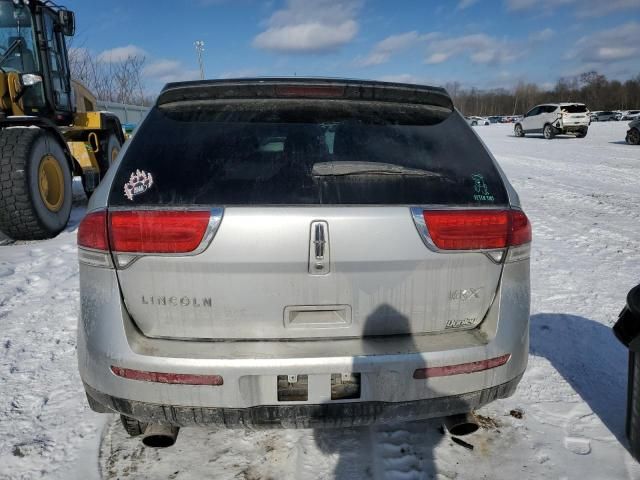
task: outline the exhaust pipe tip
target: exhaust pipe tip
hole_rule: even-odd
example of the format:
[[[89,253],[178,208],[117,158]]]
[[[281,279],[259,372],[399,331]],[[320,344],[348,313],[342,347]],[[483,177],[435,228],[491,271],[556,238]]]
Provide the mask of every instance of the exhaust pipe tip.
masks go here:
[[[180,428],[175,426],[155,424],[149,424],[146,428],[142,436],[142,442],[145,446],[153,448],[165,448],[173,446],[175,444]]]
[[[449,416],[444,418],[444,427],[454,436],[463,436],[471,434],[477,431],[479,427],[478,423],[473,413],[467,413]]]

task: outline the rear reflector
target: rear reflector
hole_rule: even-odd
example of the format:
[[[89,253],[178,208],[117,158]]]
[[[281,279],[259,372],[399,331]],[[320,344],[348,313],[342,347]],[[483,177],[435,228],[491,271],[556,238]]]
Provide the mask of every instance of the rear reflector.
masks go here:
[[[109,230],[112,250],[117,252],[140,253],[186,253],[194,251],[201,243],[205,234],[211,215],[209,210],[186,211],[144,210],[137,211],[114,211],[109,213]]]
[[[97,250],[108,251],[107,222],[107,216],[105,211],[98,211],[87,214],[81,222],[78,229],[77,240],[78,246]]]
[[[525,214],[518,210],[425,210],[423,214],[426,227],[433,243],[440,250],[469,250],[498,249],[525,244],[531,242],[531,226]]]
[[[473,373],[498,367],[507,363],[512,355],[507,354],[499,357],[474,362],[438,367],[432,367],[414,370],[413,379],[422,379],[463,374]]]
[[[185,374],[172,373],[150,372],[111,366],[111,371],[117,376],[133,380],[170,384],[197,385],[205,385],[218,386],[223,385],[223,378],[218,375],[207,375]]]

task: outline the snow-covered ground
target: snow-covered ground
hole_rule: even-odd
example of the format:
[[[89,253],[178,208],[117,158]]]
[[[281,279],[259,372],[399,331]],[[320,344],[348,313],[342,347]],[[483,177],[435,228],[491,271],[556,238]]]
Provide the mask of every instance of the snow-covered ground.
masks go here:
[[[539,138],[513,138],[510,126],[496,125],[476,128],[520,193],[526,211],[533,222],[531,352],[529,366],[515,396],[481,409],[487,426],[465,440],[474,446],[473,451],[456,444],[439,430],[437,421],[342,430],[222,431],[183,429],[175,447],[161,451],[142,448],[139,441],[126,438],[115,416],[92,414],[86,405],[75,362],[75,333],[78,310],[78,283],[75,246],[76,228],[84,209],[80,187],[70,227],[55,240],[0,246],[0,479],[9,478],[117,478],[326,479],[389,478],[402,480],[439,478],[539,479],[640,479],[640,469],[624,448],[624,427],[627,354],[609,330],[624,302],[627,290],[640,281],[640,147],[624,145],[625,122],[593,124],[586,139],[562,137],[549,141]],[[508,414],[515,408],[524,412],[521,420]]]

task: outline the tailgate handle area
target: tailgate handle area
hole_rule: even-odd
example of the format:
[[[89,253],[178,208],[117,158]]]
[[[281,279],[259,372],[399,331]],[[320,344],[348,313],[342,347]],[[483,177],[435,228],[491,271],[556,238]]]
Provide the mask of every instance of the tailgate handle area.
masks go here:
[[[286,306],[284,312],[284,328],[343,328],[351,326],[352,322],[352,310],[350,305],[337,305],[315,306]]]

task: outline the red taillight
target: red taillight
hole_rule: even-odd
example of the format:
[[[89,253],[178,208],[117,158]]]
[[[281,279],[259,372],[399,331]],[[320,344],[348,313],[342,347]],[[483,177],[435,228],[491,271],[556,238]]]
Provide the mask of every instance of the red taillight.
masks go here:
[[[524,212],[517,210],[511,210],[511,224],[509,246],[516,246],[532,242],[532,230],[530,222]]]
[[[98,211],[87,214],[81,222],[78,229],[77,240],[78,246],[93,249],[105,251],[109,251],[107,232],[107,217],[105,211]]]
[[[531,241],[531,229],[528,219],[523,212],[515,210],[425,210],[423,214],[425,223],[430,236],[435,246],[443,250],[464,250],[497,249],[524,244]]]
[[[507,363],[512,355],[507,354],[499,357],[478,361],[460,364],[437,367],[424,368],[415,370],[413,376],[414,379],[422,379],[445,376],[473,373],[498,367]]]
[[[168,373],[144,371],[111,366],[111,371],[116,375],[127,379],[159,383],[193,385],[207,385],[218,386],[223,385],[223,378],[218,375],[181,374],[177,373]]]
[[[210,217],[210,212],[205,210],[193,211],[157,211],[142,210],[138,211],[114,211],[109,213],[109,231],[112,251],[120,252],[143,253],[186,253],[194,251],[201,243],[207,228]]]

